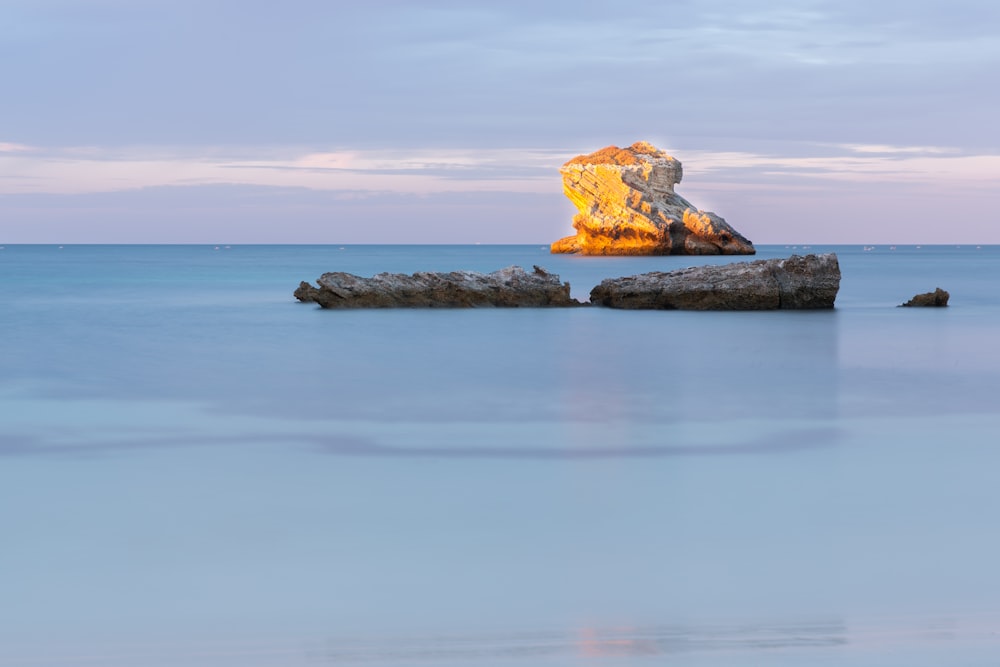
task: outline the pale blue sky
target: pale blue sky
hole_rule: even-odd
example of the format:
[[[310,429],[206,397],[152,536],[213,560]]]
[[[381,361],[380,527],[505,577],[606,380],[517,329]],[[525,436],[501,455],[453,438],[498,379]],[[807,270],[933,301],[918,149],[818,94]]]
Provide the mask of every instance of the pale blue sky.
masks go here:
[[[994,83],[1000,64],[1000,6],[987,0],[936,2],[774,0],[765,4],[730,0],[636,0],[625,5],[591,2],[391,2],[183,0],[0,0],[0,242],[150,242],[480,242],[547,243],[570,232],[571,207],[562,195],[558,165],[578,153],[648,139],[684,162],[685,180],[677,189],[695,204],[718,213],[756,243],[1000,243],[1000,93]]]

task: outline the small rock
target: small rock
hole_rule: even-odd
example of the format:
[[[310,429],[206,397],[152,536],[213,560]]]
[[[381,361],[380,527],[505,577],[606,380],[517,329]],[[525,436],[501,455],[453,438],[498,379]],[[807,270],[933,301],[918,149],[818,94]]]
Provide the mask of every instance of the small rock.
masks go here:
[[[950,293],[937,287],[934,292],[923,293],[916,295],[908,301],[900,305],[900,307],[947,307]]]

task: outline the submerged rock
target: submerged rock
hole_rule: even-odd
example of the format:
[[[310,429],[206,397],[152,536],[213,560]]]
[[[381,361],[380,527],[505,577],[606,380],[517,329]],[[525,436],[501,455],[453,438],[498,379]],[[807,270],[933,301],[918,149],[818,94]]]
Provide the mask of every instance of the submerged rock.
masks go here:
[[[776,259],[687,268],[668,272],[655,272],[626,277],[607,279],[590,292],[592,304],[625,309],[743,310],[791,309],[824,309],[833,308],[841,277],[838,259],[834,253],[820,255],[792,256],[786,259]]]
[[[387,308],[400,307],[423,308],[502,307],[564,307],[581,305],[577,300],[570,298],[570,283],[561,283],[558,275],[552,274],[537,266],[531,274],[518,266],[511,266],[488,274],[466,271],[457,271],[445,273],[419,272],[411,275],[403,274],[381,273],[369,279],[342,272],[325,273],[317,281],[318,288],[303,281],[293,295],[300,301],[317,303],[324,308]]]
[[[947,307],[950,293],[937,287],[934,292],[930,292],[916,295],[908,301],[900,305],[900,307]]]
[[[681,181],[682,169],[679,161],[646,142],[638,142],[627,148],[610,146],[591,154],[574,157],[562,166],[564,192],[580,212],[572,220],[577,233],[551,243],[551,253],[579,253],[587,255],[655,255],[754,254],[755,250],[751,242],[737,232],[722,218],[710,212],[702,211],[674,192],[674,185]]]

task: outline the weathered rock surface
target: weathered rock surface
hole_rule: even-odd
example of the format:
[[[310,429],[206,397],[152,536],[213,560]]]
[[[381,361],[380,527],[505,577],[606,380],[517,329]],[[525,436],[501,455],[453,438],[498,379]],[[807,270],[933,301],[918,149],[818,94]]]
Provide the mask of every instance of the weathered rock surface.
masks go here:
[[[901,304],[901,307],[947,307],[950,293],[937,287],[934,292],[930,292],[916,295],[905,303]]]
[[[590,292],[592,304],[625,309],[740,310],[795,309],[827,309],[833,307],[839,288],[841,275],[836,254],[793,256],[788,258],[695,267],[666,272],[655,272],[626,277],[607,279]]]
[[[293,292],[293,296],[300,302],[313,302],[317,303],[320,295],[320,290],[309,283],[301,280],[299,287]]]
[[[397,307],[430,308],[493,307],[564,307],[581,305],[577,300],[570,298],[570,283],[561,283],[558,275],[552,274],[537,266],[529,273],[519,266],[511,266],[488,274],[466,271],[457,271],[445,273],[419,272],[412,275],[385,273],[366,278],[343,272],[324,273],[317,281],[318,288],[303,281],[293,295],[300,301],[317,303],[324,308],[390,308]]]
[[[638,142],[627,148],[610,146],[591,154],[574,157],[562,166],[564,192],[580,212],[572,220],[577,233],[551,243],[551,253],[579,253],[587,255],[657,255],[754,254],[755,250],[751,242],[737,232],[722,218],[710,212],[702,211],[674,192],[674,185],[682,180],[681,162],[645,142]]]

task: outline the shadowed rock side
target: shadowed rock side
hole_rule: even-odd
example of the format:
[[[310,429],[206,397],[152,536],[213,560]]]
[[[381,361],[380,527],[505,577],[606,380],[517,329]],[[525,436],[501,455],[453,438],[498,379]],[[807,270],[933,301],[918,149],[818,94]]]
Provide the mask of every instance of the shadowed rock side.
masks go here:
[[[551,253],[579,253],[587,255],[657,255],[754,254],[755,250],[751,242],[737,232],[722,218],[712,213],[699,210],[674,192],[674,185],[681,181],[682,169],[679,161],[646,142],[638,142],[626,149],[610,146],[589,155],[576,156],[562,166],[564,192],[580,212],[572,220],[577,233],[551,243]]]
[[[668,272],[656,272],[605,280],[590,292],[592,304],[624,309],[741,310],[794,309],[832,309],[838,292],[841,275],[836,254],[793,256],[786,259],[761,260],[713,266],[700,266]]]
[[[900,305],[900,307],[947,307],[950,293],[937,287],[934,292],[930,292],[916,295],[908,301]]]
[[[570,283],[561,283],[558,275],[552,274],[537,266],[529,273],[519,266],[512,266],[488,274],[466,271],[442,273],[420,272],[411,275],[383,273],[367,278],[341,272],[324,273],[317,281],[318,288],[303,281],[293,295],[300,301],[317,303],[324,308],[396,308],[401,307],[424,308],[503,307],[565,307],[581,305],[577,300],[570,298]]]

